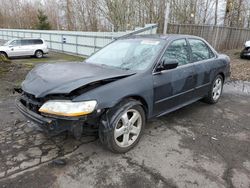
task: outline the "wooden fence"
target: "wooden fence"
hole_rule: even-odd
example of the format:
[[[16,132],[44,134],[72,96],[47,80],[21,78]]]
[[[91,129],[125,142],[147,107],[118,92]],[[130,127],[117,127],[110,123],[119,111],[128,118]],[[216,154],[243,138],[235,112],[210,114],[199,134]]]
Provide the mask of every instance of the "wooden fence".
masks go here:
[[[199,36],[205,39],[217,50],[227,50],[231,49],[242,48],[246,41],[250,39],[250,29],[244,29],[234,28],[219,26],[201,25],[179,24],[169,24],[168,27],[168,34],[185,34]]]

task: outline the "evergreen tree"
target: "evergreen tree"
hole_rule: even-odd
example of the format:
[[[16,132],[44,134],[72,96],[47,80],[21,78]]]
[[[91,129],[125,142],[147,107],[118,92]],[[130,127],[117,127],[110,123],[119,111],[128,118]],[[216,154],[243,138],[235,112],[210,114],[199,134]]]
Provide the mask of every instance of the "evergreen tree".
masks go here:
[[[37,29],[42,30],[50,30],[51,28],[51,26],[48,20],[47,14],[46,16],[45,14],[42,10],[38,10],[38,16],[37,14],[38,20],[38,22]]]

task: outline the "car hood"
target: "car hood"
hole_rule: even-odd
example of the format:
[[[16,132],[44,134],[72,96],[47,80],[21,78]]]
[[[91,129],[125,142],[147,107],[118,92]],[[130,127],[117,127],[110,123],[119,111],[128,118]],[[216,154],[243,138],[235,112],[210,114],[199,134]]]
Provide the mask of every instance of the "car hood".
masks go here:
[[[0,52],[2,50],[6,50],[6,46],[0,46]]]
[[[88,84],[103,80],[114,78],[121,78],[135,74],[135,72],[126,70],[111,68],[113,67],[94,65],[96,64],[84,63],[61,63],[59,64],[47,64],[39,65],[29,72],[26,78],[22,84],[22,89],[23,91],[33,95],[38,98],[45,97],[43,96],[54,94],[68,94],[73,91]]]

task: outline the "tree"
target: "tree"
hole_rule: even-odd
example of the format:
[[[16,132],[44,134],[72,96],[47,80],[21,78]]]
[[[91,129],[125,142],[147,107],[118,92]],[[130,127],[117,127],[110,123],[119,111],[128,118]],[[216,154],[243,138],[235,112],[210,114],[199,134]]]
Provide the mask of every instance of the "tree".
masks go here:
[[[50,30],[51,28],[51,26],[48,20],[47,14],[46,16],[45,14],[42,10],[38,10],[38,16],[37,14],[38,20],[38,22],[37,29],[42,30]]]
[[[215,0],[215,12],[214,21],[214,25],[217,25],[218,21],[218,6],[219,0]]]
[[[74,18],[73,11],[73,5],[72,0],[66,0],[66,8],[65,6],[66,10],[66,18],[67,26],[67,30],[72,30],[74,29],[73,16]]]

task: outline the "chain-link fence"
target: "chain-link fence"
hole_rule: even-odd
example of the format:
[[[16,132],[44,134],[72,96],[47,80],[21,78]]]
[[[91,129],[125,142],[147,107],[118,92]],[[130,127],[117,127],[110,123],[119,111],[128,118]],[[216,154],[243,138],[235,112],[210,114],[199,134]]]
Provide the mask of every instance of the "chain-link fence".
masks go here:
[[[219,26],[201,25],[179,24],[168,24],[168,33],[171,34],[185,34],[199,36],[207,40],[215,49],[220,50],[226,50],[239,48],[243,47],[244,43],[248,40],[250,40],[250,30],[248,29],[244,29],[234,28]]]

